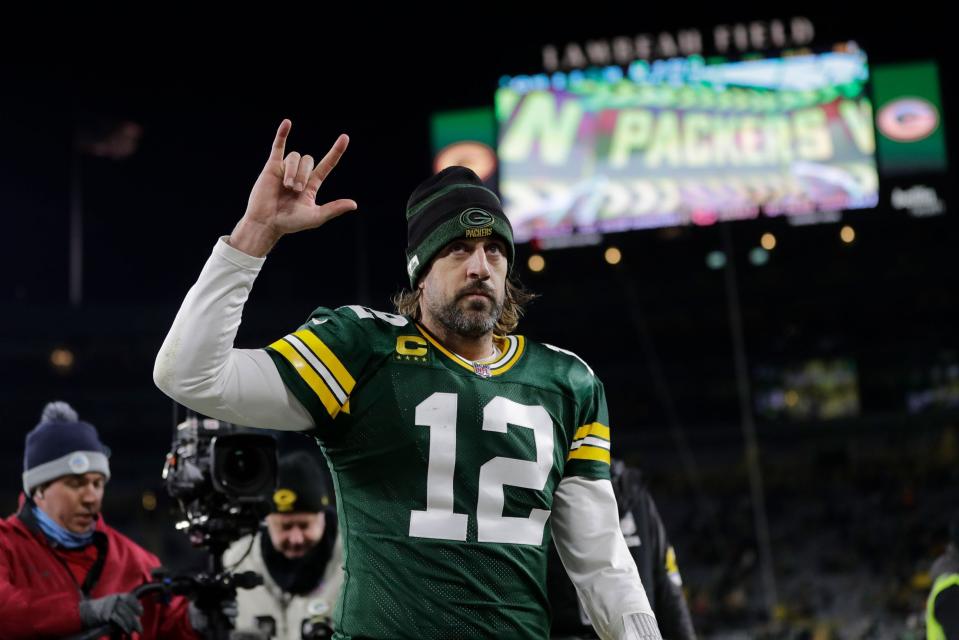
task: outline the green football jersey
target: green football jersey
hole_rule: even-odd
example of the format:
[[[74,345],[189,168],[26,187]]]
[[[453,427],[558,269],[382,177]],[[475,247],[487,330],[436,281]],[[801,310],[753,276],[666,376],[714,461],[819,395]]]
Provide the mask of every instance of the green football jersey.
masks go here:
[[[492,362],[476,364],[448,351],[422,326],[408,318],[352,305],[334,310],[319,308],[299,330],[267,348],[286,385],[315,419],[314,433],[329,463],[334,480],[345,555],[345,580],[333,621],[339,638],[546,638],[550,628],[545,586],[550,512],[554,491],[563,476],[609,479],[609,427],[603,386],[588,366],[573,354],[514,335],[496,338],[500,355]]]

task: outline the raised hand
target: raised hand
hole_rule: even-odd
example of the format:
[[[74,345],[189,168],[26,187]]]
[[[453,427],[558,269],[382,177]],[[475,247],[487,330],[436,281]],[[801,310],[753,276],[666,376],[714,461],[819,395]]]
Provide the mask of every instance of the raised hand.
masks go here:
[[[264,256],[283,235],[318,227],[333,218],[357,208],[355,201],[348,199],[337,200],[320,205],[316,201],[320,187],[345,152],[349,142],[349,137],[342,133],[322,160],[314,166],[314,158],[294,151],[285,154],[286,142],[292,126],[290,120],[283,120],[277,131],[270,155],[251,192],[246,212],[232,233],[229,241],[231,245],[249,255]]]

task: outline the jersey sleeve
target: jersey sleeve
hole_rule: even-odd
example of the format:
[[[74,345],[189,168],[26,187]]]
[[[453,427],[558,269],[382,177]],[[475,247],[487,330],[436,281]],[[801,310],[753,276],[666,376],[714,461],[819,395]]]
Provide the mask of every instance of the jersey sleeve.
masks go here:
[[[579,410],[564,471],[564,477],[576,476],[591,479],[610,479],[610,434],[609,419],[603,383],[588,369],[570,378],[579,403]]]
[[[353,307],[342,307],[336,310],[320,307],[315,310],[305,324],[295,331],[272,343],[266,349],[276,366],[285,385],[309,412],[320,433],[327,432],[342,416],[350,413],[350,397],[371,359],[374,351],[370,331],[375,329],[374,323],[367,321],[370,326],[362,326]]]

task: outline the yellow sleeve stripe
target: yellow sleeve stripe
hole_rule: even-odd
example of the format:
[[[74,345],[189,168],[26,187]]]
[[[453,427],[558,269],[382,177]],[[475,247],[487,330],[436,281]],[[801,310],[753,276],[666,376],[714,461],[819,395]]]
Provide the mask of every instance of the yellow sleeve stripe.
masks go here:
[[[312,332],[307,329],[303,329],[293,334],[302,340],[310,349],[328,368],[347,394],[351,393],[355,385],[355,381],[335,354]]]
[[[597,422],[595,422],[578,428],[574,434],[573,439],[574,441],[593,435],[610,441],[610,434],[609,427]]]
[[[287,342],[281,338],[269,346],[279,353],[290,362],[294,369],[313,391],[319,399],[331,417],[335,418],[341,410],[341,406],[331,391],[308,362]]]
[[[572,460],[576,459],[598,461],[606,464],[610,464],[610,452],[605,449],[584,445],[570,452],[567,460]]]

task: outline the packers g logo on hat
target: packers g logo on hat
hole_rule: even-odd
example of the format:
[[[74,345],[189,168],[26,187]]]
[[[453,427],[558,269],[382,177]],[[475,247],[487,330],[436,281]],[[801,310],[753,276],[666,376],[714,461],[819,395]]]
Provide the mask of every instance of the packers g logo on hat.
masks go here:
[[[471,208],[464,211],[460,216],[460,222],[463,227],[468,228],[475,228],[491,226],[494,222],[493,215],[485,210],[477,208]]]
[[[284,513],[293,511],[295,503],[297,499],[297,494],[293,491],[289,489],[278,489],[273,496],[274,503],[278,512]]]
[[[494,218],[492,214],[482,209],[476,208],[471,208],[464,211],[459,218],[460,224],[465,228],[465,237],[470,238],[483,237],[491,235],[493,231],[492,226],[494,222]]]

